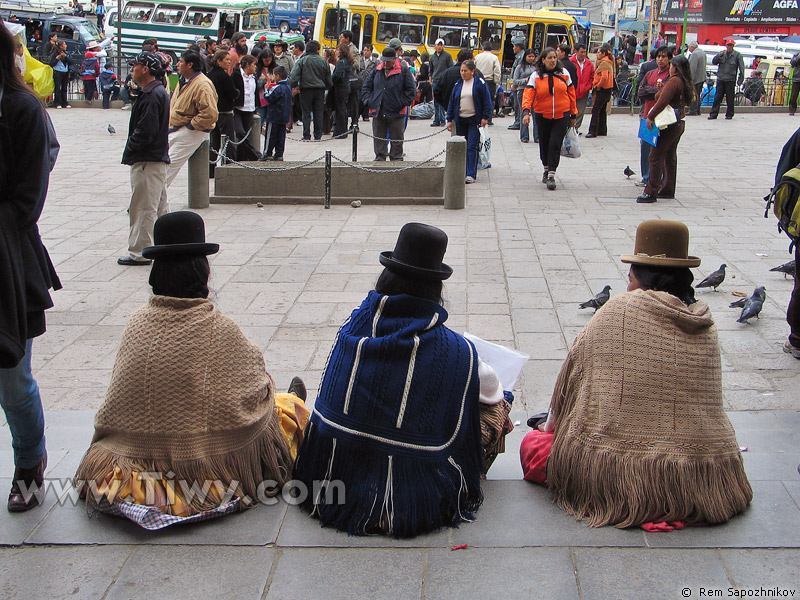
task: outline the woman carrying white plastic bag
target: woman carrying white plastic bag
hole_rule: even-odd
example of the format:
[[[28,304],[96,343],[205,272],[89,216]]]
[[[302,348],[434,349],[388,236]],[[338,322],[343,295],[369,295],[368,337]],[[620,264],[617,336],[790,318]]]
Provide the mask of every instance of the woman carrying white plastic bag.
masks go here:
[[[535,62],[537,72],[531,75],[523,94],[522,104],[523,114],[523,126],[528,127],[533,111],[539,134],[539,144],[540,156],[544,169],[542,180],[547,186],[548,190],[556,190],[555,174],[560,162],[562,143],[568,128],[575,126],[577,109],[575,88],[569,73],[563,69],[553,48],[545,48]]]
[[[483,78],[475,76],[475,64],[473,60],[467,60],[461,63],[460,69],[461,79],[456,83],[450,96],[447,113],[447,130],[452,132],[455,126],[455,134],[462,136],[467,140],[466,172],[465,183],[469,184],[474,183],[477,175],[479,156],[479,148],[481,140],[480,130],[486,126],[491,115],[492,107],[492,101],[488,86]]]
[[[569,127],[563,141],[560,154],[565,157],[572,158],[577,158],[581,156],[581,150],[577,130],[573,127]]]

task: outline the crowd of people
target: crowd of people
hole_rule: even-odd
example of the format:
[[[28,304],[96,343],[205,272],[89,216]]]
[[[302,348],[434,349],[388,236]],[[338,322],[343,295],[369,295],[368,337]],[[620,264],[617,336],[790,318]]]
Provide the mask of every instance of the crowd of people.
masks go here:
[[[311,491],[302,505],[324,524],[352,533],[409,537],[472,519],[484,499],[481,482],[514,426],[508,416],[514,397],[472,342],[447,327],[442,288],[454,271],[444,260],[449,239],[441,229],[417,222],[401,227],[394,248],[380,253],[378,281],[336,334],[313,411],[308,414],[304,381],[294,377],[285,393],[279,393],[258,347],[209,301],[210,256],[220,247],[206,240],[203,218],[192,212],[169,212],[165,187],[197,145],[208,139],[219,119],[218,97],[201,55],[189,49],[178,62],[179,85],[170,98],[163,84],[164,63],[156,53],[145,50],[134,59],[131,75],[139,88],[122,162],[131,165],[131,253],[120,264],[149,264],[152,295],[126,326],[105,400],[96,417],[94,437],[77,471],[76,484],[91,506],[136,520],[146,513],[148,526],[161,526],[246,509],[293,478]],[[733,430],[723,408],[720,351],[710,308],[694,297],[692,269],[701,261],[689,253],[689,229],[682,223],[657,219],[639,224],[632,254],[620,257],[630,267],[628,291],[611,299],[579,334],[558,375],[547,417],[522,441],[521,458],[525,478],[548,486],[562,509],[594,526],[649,527],[660,521],[695,525],[723,523],[744,511],[753,497]],[[37,507],[47,461],[41,400],[31,370],[32,339],[45,333],[45,311],[53,305],[49,290],[62,287],[36,228],[59,147],[47,114],[14,68],[14,39],[0,26],[0,252],[4,285],[0,287],[0,400],[12,433],[15,472],[7,509],[18,513]],[[535,112],[542,146],[549,149],[565,123],[577,120],[576,91],[554,48],[540,54],[521,101],[524,122]],[[446,121],[467,134],[488,116],[491,92],[470,58],[463,57],[446,112]],[[693,94],[686,57],[675,57],[650,109],[689,105]],[[385,51],[380,72],[404,91],[407,75]],[[799,131],[784,149],[777,179],[798,160]],[[792,331],[785,351],[797,349],[797,297],[788,318]],[[369,105],[396,120],[394,108],[377,97]],[[224,72],[229,61],[216,53],[214,67]],[[651,154],[651,181],[660,176]]]

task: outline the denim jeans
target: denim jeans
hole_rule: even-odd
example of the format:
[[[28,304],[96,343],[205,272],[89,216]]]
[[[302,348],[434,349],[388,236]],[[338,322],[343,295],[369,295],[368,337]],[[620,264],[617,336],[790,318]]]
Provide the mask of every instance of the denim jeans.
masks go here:
[[[467,144],[466,161],[466,176],[476,178],[477,172],[478,155],[480,140],[480,133],[479,129],[480,123],[480,118],[476,115],[471,117],[457,118],[455,122],[456,135],[463,136],[466,140]]]
[[[432,124],[444,126],[446,122],[446,108],[437,102],[435,102],[434,105],[435,112],[434,113],[434,118]]]
[[[4,411],[9,428],[11,432],[15,466],[19,468],[34,468],[43,458],[45,453],[44,416],[38,386],[31,373],[31,361],[32,339],[28,339],[26,346],[26,354],[15,368],[0,369],[0,404]]]
[[[640,154],[640,165],[642,177],[642,181],[646,183],[649,181],[649,172],[650,168],[649,163],[649,159],[650,153],[653,148],[651,145],[641,140],[640,141],[640,145],[641,149]]]

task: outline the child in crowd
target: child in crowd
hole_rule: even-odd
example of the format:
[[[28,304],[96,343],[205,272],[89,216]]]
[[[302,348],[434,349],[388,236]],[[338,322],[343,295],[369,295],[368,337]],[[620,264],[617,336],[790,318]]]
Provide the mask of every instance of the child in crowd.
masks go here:
[[[272,77],[276,85],[272,86],[264,95],[268,103],[266,116],[267,128],[265,140],[266,148],[260,160],[268,160],[283,161],[286,133],[286,125],[291,121],[292,101],[292,91],[287,81],[288,73],[284,66],[279,66],[274,69]]]
[[[110,108],[110,101],[119,99],[120,91],[120,86],[116,74],[114,73],[112,63],[108,62],[105,65],[98,78],[99,87],[102,94],[102,106],[104,110]]]

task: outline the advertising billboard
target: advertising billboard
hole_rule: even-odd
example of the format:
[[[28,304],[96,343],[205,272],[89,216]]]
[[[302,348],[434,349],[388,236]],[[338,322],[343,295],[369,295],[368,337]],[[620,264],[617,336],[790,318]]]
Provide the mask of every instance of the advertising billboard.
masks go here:
[[[688,23],[723,24],[800,24],[800,0],[662,0],[659,12],[659,20],[665,22],[682,23],[686,12]]]

